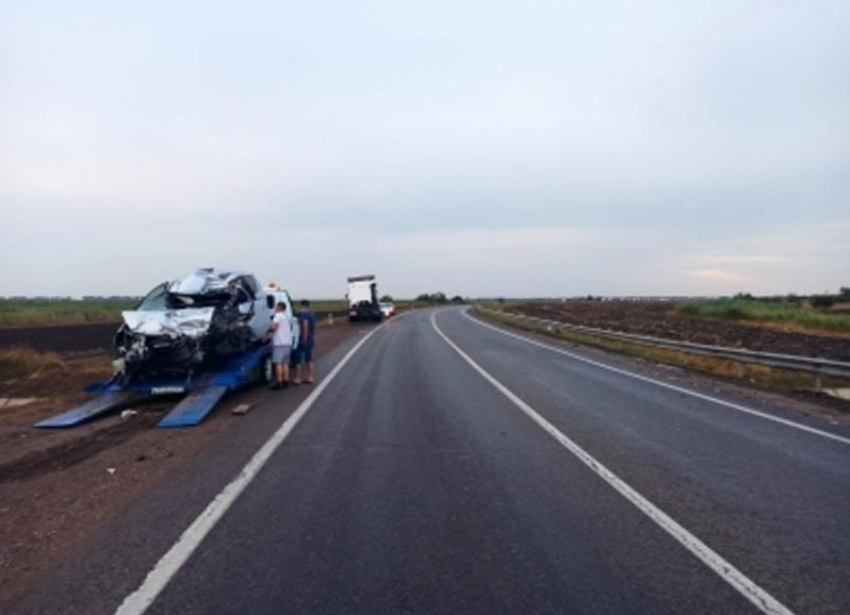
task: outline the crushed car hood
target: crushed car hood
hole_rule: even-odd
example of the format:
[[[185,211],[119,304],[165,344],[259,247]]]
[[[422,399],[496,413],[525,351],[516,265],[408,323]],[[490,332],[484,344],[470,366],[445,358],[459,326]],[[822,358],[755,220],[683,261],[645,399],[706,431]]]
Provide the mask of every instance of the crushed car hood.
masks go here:
[[[167,336],[173,338],[184,336],[196,339],[206,334],[210,326],[215,308],[210,307],[202,308],[187,308],[176,310],[154,311],[126,311],[122,312],[124,323],[129,330],[136,334],[148,336]]]

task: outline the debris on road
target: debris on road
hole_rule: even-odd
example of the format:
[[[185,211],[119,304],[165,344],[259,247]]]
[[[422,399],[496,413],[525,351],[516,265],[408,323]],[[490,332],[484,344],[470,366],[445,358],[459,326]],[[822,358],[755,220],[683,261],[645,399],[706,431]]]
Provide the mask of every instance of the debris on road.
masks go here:
[[[246,415],[251,409],[252,405],[247,403],[243,403],[238,405],[232,410],[232,414],[242,416]]]
[[[850,388],[832,388],[830,389],[823,389],[823,393],[832,397],[843,400],[850,401]]]
[[[0,398],[0,409],[18,407],[25,406],[38,401],[38,398]]]

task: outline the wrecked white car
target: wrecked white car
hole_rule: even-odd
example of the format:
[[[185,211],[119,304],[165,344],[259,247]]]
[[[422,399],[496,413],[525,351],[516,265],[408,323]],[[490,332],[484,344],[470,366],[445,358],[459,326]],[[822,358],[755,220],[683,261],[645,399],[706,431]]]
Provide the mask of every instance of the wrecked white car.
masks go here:
[[[261,288],[253,274],[213,268],[202,268],[182,279],[161,284],[148,293],[135,310],[122,312],[123,322],[114,339],[116,372],[129,376],[189,374],[202,367],[247,351],[263,343],[277,302],[285,302],[296,342],[298,337],[298,328],[289,293],[275,287]]]

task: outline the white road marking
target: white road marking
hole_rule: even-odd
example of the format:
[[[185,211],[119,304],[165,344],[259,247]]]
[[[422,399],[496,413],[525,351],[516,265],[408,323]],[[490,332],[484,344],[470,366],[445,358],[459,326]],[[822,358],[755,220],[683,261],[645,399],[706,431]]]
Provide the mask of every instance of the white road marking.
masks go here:
[[[140,615],[145,612],[193,553],[207,535],[256,476],[270,458],[341,370],[351,358],[381,326],[369,333],[354,346],[299,406],[296,410],[255,454],[234,480],[225,487],[183,533],[178,540],[150,571],[140,587],[126,598],[116,611],[116,615]]]
[[[461,313],[468,319],[483,327],[493,330],[503,335],[523,341],[527,343],[609,371],[623,375],[713,403],[806,432],[845,444],[850,444],[850,438],[825,431],[750,408],[742,405],[727,401],[688,389],[608,365],[527,337],[506,331],[498,327],[491,325],[471,316],[465,310]]]
[[[791,611],[708,546],[644,497],[539,414],[531,407],[485,370],[443,333],[436,322],[435,314],[431,314],[432,327],[452,349],[456,351],[471,367],[572,454],[669,534],[689,551],[764,613],[772,615],[794,615]]]

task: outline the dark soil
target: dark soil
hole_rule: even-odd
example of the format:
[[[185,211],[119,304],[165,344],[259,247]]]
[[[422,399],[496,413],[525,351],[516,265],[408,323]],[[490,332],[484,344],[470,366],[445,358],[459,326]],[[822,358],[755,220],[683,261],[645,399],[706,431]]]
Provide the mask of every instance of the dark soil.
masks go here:
[[[97,324],[50,326],[19,328],[0,328],[0,349],[11,348],[28,348],[42,352],[70,352],[94,350],[109,350],[112,346],[112,340],[120,323],[99,323]]]
[[[850,336],[828,333],[818,334],[789,331],[763,324],[688,316],[677,312],[675,303],[659,301],[570,301],[566,302],[532,302],[506,306],[506,311],[590,327],[718,346],[745,348],[749,350],[850,361]]]
[[[111,350],[113,339],[121,323],[110,323],[82,324],[0,328],[0,350],[11,348],[27,348],[42,352],[75,352],[95,350]],[[347,310],[341,311],[322,312],[317,314],[323,327],[328,327],[327,319],[332,314],[337,325],[344,323],[347,316]]]
[[[42,450],[37,449],[25,454],[9,463],[0,463],[0,484],[32,478],[70,467],[87,459],[106,449],[127,441],[141,429],[152,427],[161,418],[161,414],[143,413],[138,418],[113,423],[90,432],[81,437],[71,438]]]

